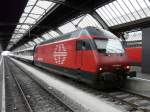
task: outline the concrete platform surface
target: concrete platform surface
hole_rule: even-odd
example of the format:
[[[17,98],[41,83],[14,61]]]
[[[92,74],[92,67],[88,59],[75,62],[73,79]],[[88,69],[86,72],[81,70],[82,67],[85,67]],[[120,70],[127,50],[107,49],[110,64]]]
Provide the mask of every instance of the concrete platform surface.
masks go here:
[[[2,60],[2,56],[0,54],[0,65],[1,67]]]
[[[137,72],[137,77],[132,78],[128,78],[126,81],[125,86],[126,87],[122,88],[133,93],[138,94],[143,96],[148,97],[150,98],[150,74],[147,74],[141,73],[141,67],[136,66],[132,66],[131,68],[131,72],[132,70]]]
[[[0,57],[0,110],[1,112],[5,112],[5,86],[4,73],[4,68],[3,57]]]
[[[140,78],[150,80],[150,74],[148,74],[142,73],[142,68],[139,66],[132,66],[131,69],[132,70],[137,72],[137,77]]]
[[[2,78],[3,74],[3,70],[2,61],[2,57],[0,55],[0,110],[1,112],[2,102],[2,82],[3,76]]]
[[[150,99],[150,80],[139,78],[135,77],[137,78],[128,78],[126,81],[124,89],[130,92],[141,95],[147,97],[149,97]]]

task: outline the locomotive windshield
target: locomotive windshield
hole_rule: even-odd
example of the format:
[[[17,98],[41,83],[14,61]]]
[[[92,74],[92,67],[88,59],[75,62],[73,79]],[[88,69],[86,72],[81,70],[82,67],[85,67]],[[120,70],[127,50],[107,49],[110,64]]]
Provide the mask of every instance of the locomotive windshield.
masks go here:
[[[124,49],[121,43],[118,39],[94,39],[94,40],[96,44],[97,49],[99,52],[106,53],[124,53]]]

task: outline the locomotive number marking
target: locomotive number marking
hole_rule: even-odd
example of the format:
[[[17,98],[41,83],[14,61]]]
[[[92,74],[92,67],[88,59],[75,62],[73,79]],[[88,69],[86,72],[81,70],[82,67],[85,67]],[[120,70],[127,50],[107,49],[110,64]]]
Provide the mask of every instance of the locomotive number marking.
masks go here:
[[[56,45],[56,46],[53,53],[54,60],[56,64],[64,64],[65,61],[67,57],[68,52],[67,54],[67,50],[64,44],[60,44]]]

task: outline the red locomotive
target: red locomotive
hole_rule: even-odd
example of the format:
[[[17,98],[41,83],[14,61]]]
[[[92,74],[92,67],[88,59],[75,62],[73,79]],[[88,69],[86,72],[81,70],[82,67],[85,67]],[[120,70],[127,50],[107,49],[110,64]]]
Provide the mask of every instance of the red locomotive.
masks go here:
[[[87,28],[80,29],[76,31],[66,34],[54,39],[49,40],[40,44],[36,46],[34,54],[34,64],[43,68],[45,68],[57,73],[61,74],[80,80],[84,81],[93,85],[99,88],[110,88],[118,86],[123,82],[127,75],[131,76],[135,76],[135,72],[129,72],[130,67],[128,62],[128,58],[122,45],[118,38],[114,35],[108,31],[102,29],[98,29],[94,27],[85,27]]]

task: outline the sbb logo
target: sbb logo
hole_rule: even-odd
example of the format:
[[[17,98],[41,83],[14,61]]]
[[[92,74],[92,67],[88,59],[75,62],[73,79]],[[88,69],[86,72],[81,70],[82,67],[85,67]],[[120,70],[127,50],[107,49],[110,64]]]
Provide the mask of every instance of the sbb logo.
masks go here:
[[[64,44],[60,44],[56,45],[56,46],[54,50],[53,55],[56,65],[57,64],[64,64],[65,59],[66,61],[67,55],[67,50]]]

